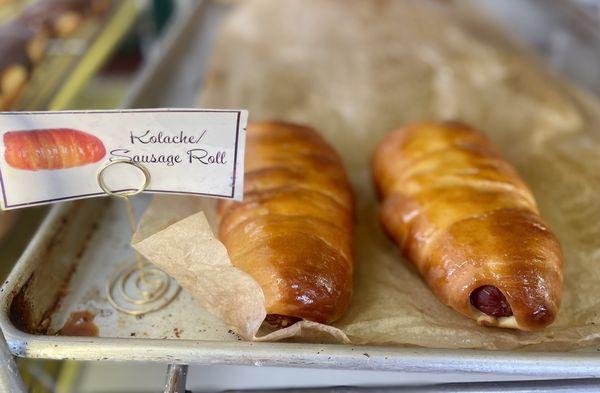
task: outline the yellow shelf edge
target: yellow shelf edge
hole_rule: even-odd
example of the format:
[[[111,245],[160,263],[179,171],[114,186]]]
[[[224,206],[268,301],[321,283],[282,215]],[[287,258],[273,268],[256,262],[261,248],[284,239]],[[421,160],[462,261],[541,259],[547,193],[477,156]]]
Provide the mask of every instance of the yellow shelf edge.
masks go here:
[[[101,66],[116,45],[129,30],[137,18],[139,11],[136,0],[127,0],[121,2],[120,6],[98,37],[75,68],[58,93],[53,97],[48,106],[48,110],[60,110],[68,108],[76,96],[86,83]]]

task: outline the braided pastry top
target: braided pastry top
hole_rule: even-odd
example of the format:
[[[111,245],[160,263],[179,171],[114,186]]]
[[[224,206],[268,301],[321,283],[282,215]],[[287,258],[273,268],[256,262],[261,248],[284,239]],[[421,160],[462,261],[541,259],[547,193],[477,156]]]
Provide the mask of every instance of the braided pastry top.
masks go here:
[[[348,306],[351,297],[353,264],[353,196],[342,163],[333,149],[312,129],[292,124],[271,122],[252,124],[248,127],[245,168],[245,193],[243,202],[223,200],[219,204],[219,236],[226,246],[233,264],[253,277],[262,287],[271,321],[287,320],[283,325],[299,318],[325,323],[338,319]]]
[[[441,300],[463,314],[476,319],[481,324],[532,330],[546,326],[554,320],[562,296],[562,255],[558,241],[539,216],[535,200],[525,184],[510,165],[501,159],[487,138],[482,134],[462,124],[454,123],[422,123],[408,126],[391,133],[381,141],[374,154],[372,164],[373,176],[382,199],[381,220],[385,229],[401,248],[402,252],[418,269],[429,285]]]

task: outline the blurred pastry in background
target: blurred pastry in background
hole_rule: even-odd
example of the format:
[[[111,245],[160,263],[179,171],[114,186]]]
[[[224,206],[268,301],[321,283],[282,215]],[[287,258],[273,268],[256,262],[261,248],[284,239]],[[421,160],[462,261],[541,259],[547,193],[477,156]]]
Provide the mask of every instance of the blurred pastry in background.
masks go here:
[[[14,19],[0,26],[0,110],[8,110],[12,108],[26,86],[31,77],[34,67],[44,59],[49,39],[64,38],[75,32],[86,19],[103,15],[111,8],[112,0],[40,0],[29,5]]]
[[[44,55],[48,36],[43,32],[37,33],[18,21],[13,21],[0,26],[0,110],[7,110],[18,97],[26,85],[30,77],[34,65],[40,62]]]
[[[18,19],[36,31],[46,31],[50,36],[54,37],[63,38],[73,33],[83,22],[87,17],[91,17],[105,13],[111,7],[111,0],[40,0],[25,8]]]

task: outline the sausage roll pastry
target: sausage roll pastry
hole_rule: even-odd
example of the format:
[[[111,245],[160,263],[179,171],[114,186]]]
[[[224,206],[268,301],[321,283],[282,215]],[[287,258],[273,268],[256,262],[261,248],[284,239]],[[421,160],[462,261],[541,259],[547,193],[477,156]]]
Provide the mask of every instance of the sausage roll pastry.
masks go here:
[[[400,247],[403,254],[412,262],[441,301],[482,325],[531,330],[543,328],[553,321],[560,305],[562,293],[562,256],[559,242],[540,217],[533,195],[511,166],[500,158],[487,138],[481,133],[459,123],[423,123],[410,125],[391,133],[382,140],[373,155],[372,172],[382,203],[380,218],[385,230]]]
[[[11,131],[4,134],[3,140],[5,147],[5,158],[8,165],[16,169],[35,171],[44,169],[51,170],[75,167],[97,162],[105,156],[106,150],[101,140],[95,136],[78,130],[68,129],[41,129],[26,131]]]
[[[5,24],[0,27],[0,110],[6,110],[10,108],[17,99],[29,80],[32,71],[33,65],[40,61],[44,54],[47,40],[47,36],[42,33],[36,33],[23,24],[15,21],[10,23]]]
[[[268,315],[266,321],[272,325],[283,327],[302,319],[323,323],[329,323],[339,318],[349,306],[352,290],[354,221],[353,210],[353,194],[341,161],[335,151],[312,129],[297,125],[273,122],[250,124],[247,135],[245,170],[245,193],[243,202],[223,200],[218,205],[219,236],[225,245],[233,264],[254,278],[263,289]]]

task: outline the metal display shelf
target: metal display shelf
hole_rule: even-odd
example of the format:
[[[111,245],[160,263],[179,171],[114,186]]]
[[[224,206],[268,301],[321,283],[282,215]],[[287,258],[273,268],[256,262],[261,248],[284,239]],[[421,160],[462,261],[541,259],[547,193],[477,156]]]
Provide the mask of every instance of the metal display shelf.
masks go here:
[[[59,110],[68,108],[77,95],[108,57],[116,46],[133,25],[140,12],[140,3],[135,0],[115,1],[107,15],[85,21],[75,33],[67,38],[51,42],[48,52],[44,59],[36,68],[23,93],[14,104],[14,110]],[[25,392],[26,390],[15,363],[6,345],[4,336],[0,330],[0,392]],[[33,0],[14,0],[0,5],[0,24],[17,16],[27,4],[31,4]],[[32,224],[41,221],[48,209],[38,208],[20,215],[20,219]],[[19,236],[30,237],[26,234],[32,231],[19,228]],[[11,245],[9,255],[14,255],[15,251]]]

